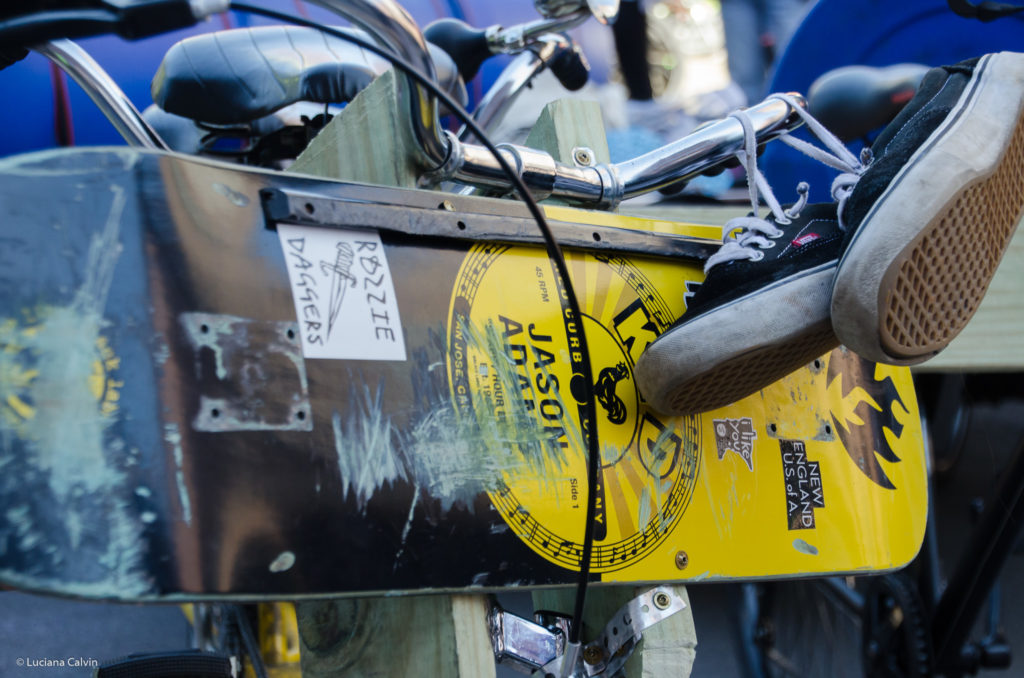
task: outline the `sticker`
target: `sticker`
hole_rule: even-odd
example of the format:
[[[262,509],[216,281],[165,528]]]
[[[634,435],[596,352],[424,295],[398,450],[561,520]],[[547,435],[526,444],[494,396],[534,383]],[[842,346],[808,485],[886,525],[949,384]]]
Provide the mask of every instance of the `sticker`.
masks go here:
[[[732,451],[744,460],[749,470],[753,472],[753,442],[757,438],[752,418],[746,417],[738,419],[713,420],[718,455],[718,459],[722,460],[728,451]]]
[[[781,439],[780,444],[786,490],[788,530],[807,529],[815,529],[815,509],[825,508],[819,462],[808,460],[805,445],[802,441]]]
[[[462,421],[471,421],[482,411],[496,430],[485,444],[492,445],[489,459],[506,459],[511,448],[513,462],[500,469],[500,483],[488,493],[495,508],[517,536],[536,554],[562,567],[578,572],[582,550],[582,524],[586,509],[587,451],[582,438],[583,378],[579,334],[584,331],[589,349],[602,462],[597,484],[592,572],[605,574],[633,566],[655,552],[682,518],[694,491],[700,460],[700,423],[698,417],[666,418],[648,409],[641,399],[631,371],[638,356],[675,318],[653,283],[629,260],[618,256],[566,254],[573,279],[594,281],[591,286],[580,284],[581,323],[571,313],[563,284],[546,259],[531,256],[535,249],[479,244],[470,251],[456,278],[449,315],[447,364],[452,401]],[[512,287],[508,281],[525,281]]]
[[[303,355],[308,358],[405,361],[406,355],[403,332],[391,274],[378,232],[303,227],[279,224],[277,229],[285,258],[302,341]]]

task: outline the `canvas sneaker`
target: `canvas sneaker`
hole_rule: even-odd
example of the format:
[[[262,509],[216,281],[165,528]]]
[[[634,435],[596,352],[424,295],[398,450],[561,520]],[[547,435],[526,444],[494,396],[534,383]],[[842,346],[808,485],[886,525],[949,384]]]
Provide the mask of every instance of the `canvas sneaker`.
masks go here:
[[[636,363],[635,378],[647,402],[661,413],[684,415],[719,408],[753,394],[838,345],[829,318],[830,295],[844,234],[839,228],[835,203],[809,205],[784,225],[769,217],[761,229],[745,231],[740,237],[761,239],[759,246],[747,245],[759,256],[732,260],[712,267],[690,301],[684,315],[649,346]]]
[[[1024,209],[1024,54],[999,53],[931,70],[922,81],[914,98],[872,145],[873,160],[848,199],[843,216],[848,227],[830,304],[833,326],[839,340],[858,355],[880,363],[916,364],[933,356],[947,346],[977,310]]]
[[[756,164],[756,141],[749,121],[743,111],[732,113],[744,129],[744,149],[737,155],[747,172],[753,216],[735,219],[725,225],[724,245],[705,263],[706,278],[690,301],[684,315],[644,350],[633,371],[642,395],[653,408],[666,414],[687,415],[717,408],[751,395],[838,345],[829,317],[832,286],[845,235],[839,214],[866,166],[788,96],[774,95],[787,101],[827,147],[826,151],[795,138],[781,137],[784,141],[842,171],[831,188],[835,203],[806,205],[807,184],[797,187],[802,199],[787,209],[780,206]],[[765,219],[756,216],[762,194],[770,213]]]

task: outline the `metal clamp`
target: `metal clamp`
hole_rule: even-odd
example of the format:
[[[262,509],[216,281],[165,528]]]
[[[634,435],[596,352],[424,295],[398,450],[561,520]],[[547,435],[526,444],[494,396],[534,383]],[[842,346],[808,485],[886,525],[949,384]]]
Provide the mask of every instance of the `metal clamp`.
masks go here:
[[[540,668],[545,674],[569,678],[588,678],[613,675],[622,668],[642,638],[644,631],[687,607],[685,601],[669,587],[661,586],[645,592],[631,600],[616,612],[597,639],[582,646],[568,643],[568,618],[549,613],[538,614],[534,623],[510,613],[493,604],[488,620],[496,661],[520,672],[531,673]]]

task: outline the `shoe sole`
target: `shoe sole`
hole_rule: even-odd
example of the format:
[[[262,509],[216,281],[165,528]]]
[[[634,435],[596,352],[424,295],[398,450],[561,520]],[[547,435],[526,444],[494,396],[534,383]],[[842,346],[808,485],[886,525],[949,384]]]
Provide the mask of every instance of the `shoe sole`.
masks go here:
[[[829,320],[829,297],[836,264],[832,262],[741,298],[670,330],[645,350],[635,366],[636,379],[648,404],[661,413],[684,416],[720,408],[747,397],[810,362],[838,345]]]
[[[1024,210],[1024,55],[1003,53],[984,58],[956,107],[912,157],[869,212],[839,262],[832,301],[833,326],[839,341],[856,353],[872,361],[906,365],[921,363],[945,348],[966,325],[980,304]],[[947,200],[937,205],[920,197],[949,195]]]

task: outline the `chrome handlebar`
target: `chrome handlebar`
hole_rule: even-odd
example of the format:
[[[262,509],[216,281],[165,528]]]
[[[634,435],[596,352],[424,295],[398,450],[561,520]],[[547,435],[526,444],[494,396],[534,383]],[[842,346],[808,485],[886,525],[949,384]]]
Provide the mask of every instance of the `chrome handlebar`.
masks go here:
[[[537,199],[555,197],[574,203],[612,210],[624,199],[638,196],[694,176],[719,164],[743,148],[744,139],[742,125],[735,118],[725,118],[702,128],[663,147],[622,163],[581,166],[556,162],[549,154],[530,148],[508,144],[499,145],[499,150]],[[462,143],[450,134],[451,154],[443,167],[424,176],[426,184],[449,180],[492,189],[508,189],[509,183],[493,155],[481,146]],[[789,132],[803,124],[801,119],[782,99],[769,99],[747,109],[759,144]],[[800,106],[807,107],[803,97],[794,93],[793,97]]]
[[[565,31],[582,23],[591,16],[590,12],[584,9],[562,17],[536,20],[506,28],[498,25],[487,28],[486,35],[490,51],[494,54],[516,54],[521,52],[531,45],[544,42],[548,34]]]

